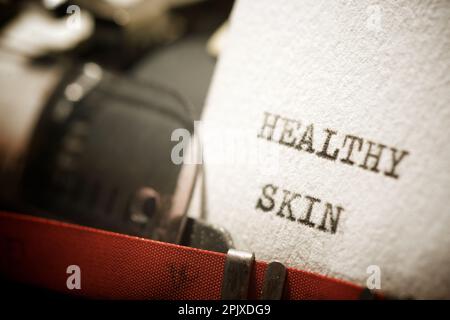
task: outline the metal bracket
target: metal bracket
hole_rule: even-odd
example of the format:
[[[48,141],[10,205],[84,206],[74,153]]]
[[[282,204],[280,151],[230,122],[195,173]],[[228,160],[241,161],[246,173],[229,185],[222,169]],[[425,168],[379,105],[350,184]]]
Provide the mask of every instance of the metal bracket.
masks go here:
[[[255,259],[255,254],[231,249],[228,252],[225,264],[221,295],[222,300],[243,300],[247,299],[251,272]]]
[[[255,260],[255,255],[252,253],[230,249],[227,254],[224,271],[221,295],[222,300],[244,300],[248,298],[248,293],[250,282],[250,278]],[[282,263],[275,261],[268,264],[265,274],[262,292],[260,298],[262,300],[280,300],[283,295],[286,276],[286,268]]]
[[[188,217],[185,224],[183,234],[180,243],[182,245],[200,249],[223,253],[227,253],[229,249],[234,247],[231,235],[223,228],[215,225],[209,224],[201,220]]]
[[[284,287],[286,276],[286,269],[285,265],[278,261],[274,261],[269,263],[266,270],[262,292],[260,299],[263,300],[281,300],[284,291]]]

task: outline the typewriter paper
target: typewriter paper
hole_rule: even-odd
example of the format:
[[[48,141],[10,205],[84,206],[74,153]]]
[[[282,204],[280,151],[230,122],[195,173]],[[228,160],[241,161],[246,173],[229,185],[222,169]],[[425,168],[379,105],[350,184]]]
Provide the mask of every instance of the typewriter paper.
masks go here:
[[[430,298],[450,296],[450,1],[305,1],[239,0],[234,10],[225,49],[220,59],[206,106],[203,127],[207,220],[225,227],[232,234],[237,248],[254,251],[258,260],[281,260],[291,266],[351,281],[365,286],[369,277],[379,270],[381,291],[400,297]]]

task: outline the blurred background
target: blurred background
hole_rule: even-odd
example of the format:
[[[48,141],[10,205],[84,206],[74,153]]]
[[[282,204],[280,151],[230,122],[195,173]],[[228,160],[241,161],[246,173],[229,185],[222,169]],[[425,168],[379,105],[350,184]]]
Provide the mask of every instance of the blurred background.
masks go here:
[[[208,43],[213,35],[228,18],[233,2],[229,0],[102,0],[90,1],[38,0],[34,1],[16,0],[0,0],[0,37],[1,65],[12,62],[7,60],[10,55],[25,57],[36,63],[49,63],[66,60],[72,63],[84,61],[95,62],[105,68],[122,72],[140,79],[155,81],[173,88],[190,101],[195,111],[195,118],[199,117],[219,49]],[[1,79],[5,81],[3,72]]]
[[[175,129],[184,128],[192,132],[193,121],[200,118],[214,67],[226,36],[227,22],[234,1],[228,0],[79,0],[75,1],[55,0],[26,1],[14,0],[0,0],[0,180],[2,184],[0,192],[0,209],[35,214],[125,233],[165,240],[165,235],[158,234],[158,225],[172,206],[180,170],[169,157],[175,143],[169,138]],[[186,184],[194,184],[190,179]]]
[[[200,118],[215,64],[226,37],[227,21],[233,4],[231,0],[86,0],[73,1],[56,0],[0,0],[0,210],[35,215],[170,242],[177,241],[170,232],[179,237],[182,231],[180,217],[166,222],[173,204],[180,201],[179,184],[189,191],[194,187],[195,175],[180,177],[180,167],[169,159],[174,143],[170,138],[174,129],[183,128],[193,132],[193,121]],[[0,278],[3,287],[13,296],[33,295],[37,292]]]

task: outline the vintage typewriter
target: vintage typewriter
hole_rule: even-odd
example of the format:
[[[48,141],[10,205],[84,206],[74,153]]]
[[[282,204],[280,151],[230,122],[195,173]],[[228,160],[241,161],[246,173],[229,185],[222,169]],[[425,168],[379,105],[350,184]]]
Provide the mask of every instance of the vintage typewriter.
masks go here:
[[[180,139],[172,133],[180,128],[195,138],[194,123],[200,116],[233,1],[166,0],[150,1],[64,1],[38,1],[1,1],[0,68],[0,178],[2,185],[0,195],[0,234],[2,253],[1,274],[4,284],[19,295],[45,288],[48,296],[54,292],[95,298],[228,299],[262,298],[266,299],[329,298],[375,298],[369,290],[287,268],[281,262],[257,263],[253,254],[234,250],[232,236],[221,227],[208,224],[206,220],[188,217],[187,213],[194,188],[203,175],[201,165],[188,163],[174,164],[170,155]],[[67,279],[74,266],[80,266],[83,276],[81,289]],[[295,289],[302,280],[324,290]],[[193,143],[184,152],[198,154],[197,144]],[[18,283],[27,285],[24,290]]]

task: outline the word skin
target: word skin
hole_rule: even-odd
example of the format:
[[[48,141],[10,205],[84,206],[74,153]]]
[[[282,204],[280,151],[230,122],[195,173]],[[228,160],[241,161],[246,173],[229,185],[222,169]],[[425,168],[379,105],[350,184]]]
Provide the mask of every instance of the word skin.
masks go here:
[[[256,209],[266,212],[275,212],[275,215],[288,220],[294,222],[328,233],[333,234],[337,232],[339,222],[341,214],[345,209],[341,206],[335,205],[328,202],[325,202],[318,198],[307,195],[304,195],[284,189],[280,192],[278,192],[280,188],[272,184],[266,184],[262,189],[261,195],[258,199],[256,205]],[[306,209],[302,213],[293,212],[292,203],[300,200],[304,201],[306,205]],[[317,221],[313,221],[313,216],[317,216],[316,212],[320,214],[321,218]]]
[[[324,136],[324,138],[319,145],[315,136],[318,132],[314,128],[314,124],[309,124],[304,127],[300,121],[283,117],[265,111],[263,123],[257,137],[269,141],[292,148],[298,151],[303,151],[315,155],[320,158],[339,163],[351,166],[355,166],[373,173],[382,174],[387,177],[395,179],[399,179],[398,167],[410,152],[402,150],[379,143],[374,142],[364,138],[349,134],[343,135],[339,135],[337,131],[327,128],[321,131]],[[338,142],[339,137],[341,142]]]

